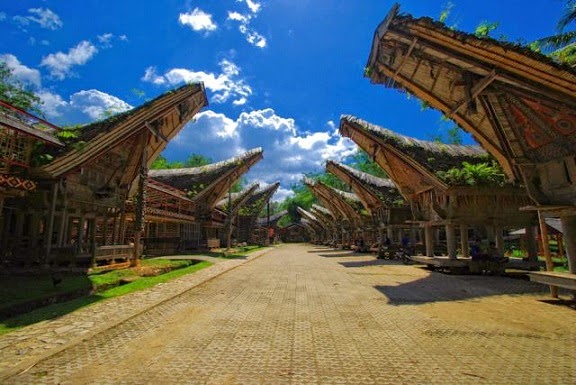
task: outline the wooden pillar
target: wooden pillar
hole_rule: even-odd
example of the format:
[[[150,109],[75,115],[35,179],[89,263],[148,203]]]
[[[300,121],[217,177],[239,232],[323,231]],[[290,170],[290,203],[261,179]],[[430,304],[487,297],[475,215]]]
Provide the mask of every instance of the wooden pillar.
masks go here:
[[[388,224],[387,229],[387,237],[390,241],[392,243],[394,242],[393,229],[390,224],[389,226]]]
[[[463,224],[461,225],[460,226],[460,238],[461,248],[462,258],[469,258],[469,247],[468,226]]]
[[[538,262],[538,245],[536,240],[538,232],[536,226],[527,226],[525,229],[525,236],[526,248],[528,259],[528,261],[533,262]]]
[[[92,268],[96,266],[96,255],[97,245],[96,241],[97,227],[98,218],[96,215],[95,217],[89,220],[89,239],[88,243],[90,244],[90,252],[91,260],[90,264]]]
[[[425,225],[424,230],[425,241],[426,251],[426,255],[429,257],[434,257],[434,230],[433,226],[429,225]]]
[[[37,250],[39,234],[40,226],[40,213],[35,211],[31,213],[31,218],[29,226],[30,242],[30,247],[31,249],[35,249]]]
[[[58,183],[54,183],[52,187],[52,199],[50,209],[48,215],[48,221],[47,228],[45,236],[45,247],[46,247],[44,260],[44,264],[47,264],[50,255],[52,244],[52,236],[54,228],[54,224],[56,203],[58,191]]]
[[[108,213],[108,209],[105,209],[102,219],[102,245],[108,245],[108,239],[107,241],[108,235],[108,226],[109,220]]]
[[[559,233],[556,235],[556,239],[558,247],[558,256],[562,258],[565,257],[565,254],[563,242],[563,237],[561,233]]]
[[[455,225],[453,224],[447,224],[446,226],[445,224],[446,237],[447,247],[447,251],[449,259],[455,259],[457,258],[456,251],[456,246]]]
[[[504,252],[504,246],[503,231],[501,227],[496,225],[495,230],[495,245],[498,251],[500,256],[503,256]]]
[[[382,251],[384,246],[384,229],[383,224],[380,224],[379,228],[378,229],[378,234],[379,240],[378,247],[377,258],[380,257]]]
[[[1,231],[0,246],[1,246],[0,250],[0,262],[4,262],[8,253],[12,250],[10,250],[8,241],[10,237],[10,228],[12,223],[13,213],[13,209],[6,209],[3,214],[3,226],[0,230]]]
[[[134,226],[134,253],[130,263],[131,267],[135,267],[139,265],[139,260],[142,252],[141,247],[141,239],[144,231],[145,223],[146,199],[146,187],[148,175],[147,158],[147,145],[149,136],[147,131],[142,137],[142,150],[139,168],[138,190],[137,194],[138,198],[135,215]]]
[[[540,226],[541,238],[542,249],[543,249],[546,262],[547,271],[553,271],[554,267],[550,252],[548,235],[547,226],[544,215],[541,211],[538,211],[539,222]],[[550,285],[550,293],[553,298],[558,298],[558,287]]]
[[[76,253],[81,253],[83,252],[84,232],[84,227],[85,217],[83,213],[80,216],[78,224],[78,230],[77,232],[78,236],[77,249]]]
[[[565,249],[568,261],[568,269],[571,274],[576,274],[576,215],[571,216],[561,217],[561,221],[563,229],[563,237],[565,240]]]

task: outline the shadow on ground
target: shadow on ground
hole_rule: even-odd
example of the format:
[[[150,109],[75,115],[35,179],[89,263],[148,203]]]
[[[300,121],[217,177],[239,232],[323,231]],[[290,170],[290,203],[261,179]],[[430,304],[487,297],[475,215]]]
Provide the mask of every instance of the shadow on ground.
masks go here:
[[[403,263],[399,260],[374,259],[376,258],[368,260],[356,261],[339,262],[339,264],[345,267],[351,268],[364,267],[376,266],[387,265],[403,265]],[[362,255],[366,256],[366,254],[356,254],[358,255]]]
[[[548,292],[548,287],[525,279],[496,276],[462,275],[456,276],[443,274],[432,271],[428,276],[412,281],[389,286],[379,285],[374,288],[388,298],[390,305],[406,305],[423,304],[436,302],[468,300],[475,298],[500,295],[529,294],[544,293]]]

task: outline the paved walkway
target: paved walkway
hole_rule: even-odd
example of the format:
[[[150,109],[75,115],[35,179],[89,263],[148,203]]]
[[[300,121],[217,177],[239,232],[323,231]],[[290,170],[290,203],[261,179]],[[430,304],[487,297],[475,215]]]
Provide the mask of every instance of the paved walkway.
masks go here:
[[[0,381],[7,384],[83,384],[87,383],[110,384],[178,383],[201,384],[536,384],[544,383],[576,384],[576,312],[572,309],[547,303],[547,287],[517,279],[480,276],[450,276],[341,251],[298,245],[285,245],[202,284],[182,292],[183,286],[166,295],[168,284],[139,296],[137,301],[147,301],[151,295],[171,297],[151,307],[143,302],[137,314],[93,331],[89,328],[83,341],[71,338],[58,353],[51,346],[43,359],[18,362],[21,373]],[[82,322],[98,324],[114,314],[122,314],[128,307],[120,297],[83,310]],[[1,363],[14,358],[8,353],[19,339],[10,337],[13,333],[0,339]],[[96,311],[95,306],[108,315],[99,319]],[[24,330],[18,335],[25,339],[31,332]],[[5,367],[4,373],[18,373]],[[233,260],[212,267],[223,268],[225,264]],[[43,329],[36,326],[25,329]]]

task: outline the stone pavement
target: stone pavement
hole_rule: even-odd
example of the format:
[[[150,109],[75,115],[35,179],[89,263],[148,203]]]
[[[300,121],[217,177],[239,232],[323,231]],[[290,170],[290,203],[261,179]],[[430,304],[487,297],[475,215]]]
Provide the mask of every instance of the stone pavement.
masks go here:
[[[445,275],[368,256],[304,245],[285,245],[206,282],[180,292],[153,306],[143,303],[139,313],[96,331],[89,328],[86,336],[78,335],[62,349],[35,360],[20,363],[20,372],[3,370],[14,375],[0,379],[5,384],[87,384],[154,384],[161,383],[214,384],[576,384],[576,312],[570,308],[551,304],[547,299],[547,287],[521,280],[503,277]],[[120,307],[112,300],[89,307],[79,321],[97,325],[105,319],[89,309],[102,304],[100,311],[111,314],[124,312],[128,306]],[[1,362],[14,359],[5,350],[19,341],[10,334],[0,339],[2,350]],[[164,296],[162,286],[138,298],[145,302],[150,295]],[[30,333],[18,332],[22,338]]]

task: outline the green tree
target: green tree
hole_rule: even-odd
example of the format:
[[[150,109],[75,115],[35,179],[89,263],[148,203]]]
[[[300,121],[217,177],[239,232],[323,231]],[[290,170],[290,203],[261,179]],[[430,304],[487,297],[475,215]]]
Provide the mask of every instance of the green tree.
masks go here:
[[[42,103],[41,99],[28,89],[21,83],[17,81],[13,78],[12,70],[4,62],[0,62],[0,100],[10,104],[22,110],[32,113],[43,115],[40,107]]]
[[[375,162],[372,160],[366,152],[362,150],[358,150],[356,154],[352,156],[351,166],[363,172],[379,177],[384,178],[388,177],[387,173]]]
[[[576,65],[576,31],[566,29],[573,24],[576,19],[576,0],[565,0],[565,6],[564,13],[556,25],[556,34],[542,38],[532,43],[530,46],[533,50],[545,53],[552,57],[556,61],[570,65]]]
[[[199,154],[191,154],[188,158],[184,164],[185,167],[197,167],[207,165],[213,163],[212,159]]]

